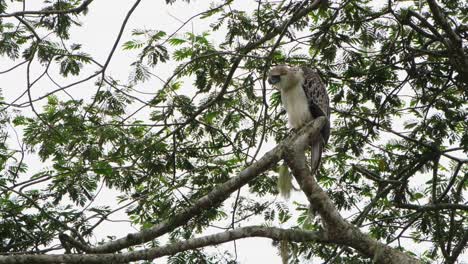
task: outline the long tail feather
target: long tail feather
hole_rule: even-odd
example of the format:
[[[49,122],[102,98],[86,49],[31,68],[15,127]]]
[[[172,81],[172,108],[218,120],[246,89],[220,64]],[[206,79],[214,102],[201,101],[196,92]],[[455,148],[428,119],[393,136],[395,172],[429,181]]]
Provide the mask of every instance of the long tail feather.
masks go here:
[[[311,144],[311,171],[313,175],[316,175],[319,168],[320,163],[322,154],[323,144],[321,141],[316,141]]]

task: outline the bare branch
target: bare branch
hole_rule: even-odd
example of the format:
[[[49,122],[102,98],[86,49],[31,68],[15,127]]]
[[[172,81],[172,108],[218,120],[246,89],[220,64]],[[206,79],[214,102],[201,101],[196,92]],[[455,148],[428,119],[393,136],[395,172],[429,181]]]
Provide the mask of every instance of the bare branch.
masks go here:
[[[125,237],[115,240],[94,248],[87,248],[85,252],[94,253],[104,253],[113,252],[135,245],[147,242],[171,231],[178,227],[183,225],[190,219],[201,213],[205,210],[209,208],[215,207],[225,200],[234,192],[254,178],[258,175],[268,170],[278,162],[284,154],[284,150],[286,146],[291,145],[297,140],[302,141],[301,137],[305,134],[309,134],[315,136],[320,133],[321,128],[325,123],[325,118],[323,117],[315,120],[302,130],[300,130],[305,132],[290,136],[290,137],[265,154],[263,157],[239,173],[239,175],[214,188],[211,192],[193,203],[190,207],[183,209],[167,220],[151,228],[143,230],[137,233],[129,234]]]
[[[428,211],[447,210],[445,209],[454,210],[463,210],[468,211],[468,205],[461,204],[443,203],[438,203],[436,204],[419,205],[409,204],[397,204],[397,207],[401,208],[417,210],[418,211]]]
[[[91,254],[81,255],[77,254],[57,255],[28,255],[0,256],[0,264],[8,264],[13,263],[18,264],[22,263],[26,264],[37,263],[86,263],[90,264],[95,263],[126,263],[131,261],[146,260],[150,260],[164,256],[171,255],[184,251],[223,243],[246,237],[264,237],[276,240],[285,240],[297,242],[306,242],[316,241],[324,243],[329,242],[328,238],[321,232],[315,232],[299,230],[257,226],[250,226],[229,231],[183,241],[179,241],[165,246],[132,252],[116,254]]]

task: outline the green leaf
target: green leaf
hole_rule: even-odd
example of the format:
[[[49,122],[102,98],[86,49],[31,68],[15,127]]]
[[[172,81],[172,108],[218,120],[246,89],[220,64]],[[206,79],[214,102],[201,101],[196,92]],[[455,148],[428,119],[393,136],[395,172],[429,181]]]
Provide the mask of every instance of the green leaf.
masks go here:
[[[168,40],[169,44],[171,44],[173,46],[178,46],[183,44],[186,43],[186,40],[178,38],[172,38]]]

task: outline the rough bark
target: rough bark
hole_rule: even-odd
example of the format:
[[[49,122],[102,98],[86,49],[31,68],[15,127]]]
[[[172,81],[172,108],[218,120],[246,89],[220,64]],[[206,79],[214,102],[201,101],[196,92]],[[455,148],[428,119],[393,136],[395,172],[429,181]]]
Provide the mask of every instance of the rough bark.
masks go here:
[[[375,263],[397,263],[401,264],[412,263],[419,263],[417,260],[401,252],[383,244],[363,233],[356,227],[343,219],[328,196],[311,175],[306,163],[304,149],[310,138],[319,136],[321,128],[327,123],[326,117],[320,117],[306,126],[297,134],[291,136],[266,154],[259,160],[225,183],[220,185],[207,195],[195,202],[191,207],[182,209],[170,219],[149,229],[121,238],[98,247],[92,248],[69,239],[69,243],[91,254],[34,255],[22,255],[0,256],[0,264],[7,263],[120,263],[142,260],[149,260],[188,250],[222,243],[246,237],[266,237],[276,240],[285,240],[299,242],[306,242],[329,243],[352,247],[367,257],[372,258]],[[319,213],[324,223],[324,230],[319,232],[313,232],[301,230],[288,230],[256,226],[240,228],[234,230],[216,234],[177,242],[164,246],[144,250],[114,254],[104,252],[113,252],[150,241],[183,225],[190,219],[198,215],[205,209],[216,206],[229,197],[231,193],[241,187],[255,177],[274,166],[283,156],[291,168],[295,177],[309,200],[313,209]]]
[[[136,233],[130,234],[125,237],[118,239],[97,247],[93,248],[82,246],[81,249],[89,253],[107,253],[114,252],[135,245],[141,244],[150,241],[163,235],[186,223],[190,219],[200,214],[206,209],[218,206],[221,202],[227,199],[232,193],[240,188],[258,175],[272,168],[276,163],[280,161],[286,146],[293,144],[300,135],[293,135],[267,153],[259,160],[239,173],[239,175],[218,186],[205,196],[194,202],[190,207],[182,209],[171,218],[151,228]],[[308,131],[311,135],[316,136],[320,133],[320,129],[325,123],[325,119],[317,119],[313,124],[308,127]]]
[[[372,258],[375,263],[388,264],[405,264],[420,263],[418,260],[412,257],[375,240],[368,235],[361,232],[358,228],[347,221],[341,216],[330,198],[327,194],[318,184],[306,164],[305,149],[311,139],[314,135],[303,129],[299,138],[283,152],[284,158],[291,169],[293,174],[310,203],[313,210],[318,212],[322,220],[326,238],[337,244],[349,246],[355,249],[365,256]]]
[[[251,226],[237,229],[212,235],[176,242],[165,246],[143,250],[117,254],[87,254],[83,255],[79,254],[59,255],[30,255],[8,256],[0,256],[0,264],[23,264],[46,263],[84,263],[88,264],[111,263],[126,263],[131,261],[150,260],[164,256],[172,255],[176,253],[207,246],[219,244],[242,238],[251,237],[261,237],[270,238],[276,240],[285,240],[298,242],[315,241],[325,243],[329,242],[324,236],[322,232],[315,232],[300,230],[283,229],[270,227],[255,226]]]

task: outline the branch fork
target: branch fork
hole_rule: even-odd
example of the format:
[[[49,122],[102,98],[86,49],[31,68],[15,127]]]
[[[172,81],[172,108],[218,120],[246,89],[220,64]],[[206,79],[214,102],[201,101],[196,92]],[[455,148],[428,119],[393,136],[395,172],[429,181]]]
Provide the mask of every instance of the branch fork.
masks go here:
[[[358,228],[347,221],[341,216],[330,198],[324,190],[320,187],[306,164],[305,149],[312,138],[320,136],[320,130],[329,121],[324,117],[319,117],[299,131],[297,140],[292,144],[286,146],[282,156],[290,168],[301,189],[308,199],[312,209],[318,213],[322,220],[326,239],[336,244],[352,247],[364,255],[372,258],[375,263],[392,264],[420,263],[418,260],[373,239],[368,235],[361,232]]]

